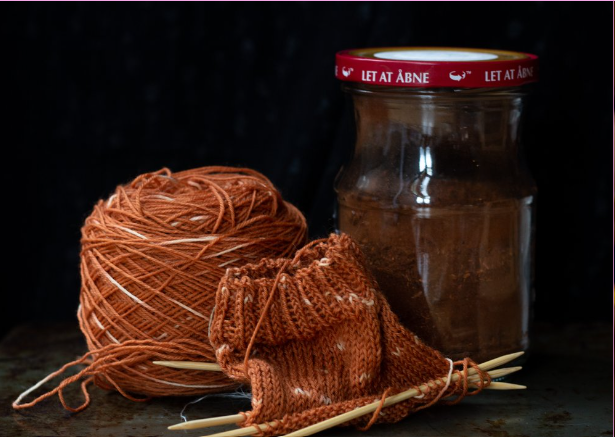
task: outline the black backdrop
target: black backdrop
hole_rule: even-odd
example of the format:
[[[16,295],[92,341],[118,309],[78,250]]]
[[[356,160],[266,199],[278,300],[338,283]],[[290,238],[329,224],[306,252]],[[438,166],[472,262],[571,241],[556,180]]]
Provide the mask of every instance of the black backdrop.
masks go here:
[[[207,165],[248,166],[265,173],[308,218],[312,237],[322,236],[332,229],[333,177],[352,149],[352,133],[346,104],[333,74],[334,54],[341,49],[364,46],[429,45],[494,48],[533,52],[541,57],[541,79],[527,113],[525,142],[530,166],[539,187],[536,274],[536,318],[558,322],[611,318],[612,227],[612,3],[377,3],[207,4],[203,3],[63,4],[3,4],[0,8],[4,107],[11,115],[3,131],[2,190],[3,241],[1,324],[0,335],[13,325],[29,320],[75,320],[79,289],[78,261],[80,226],[95,201],[138,174],[167,166],[174,170]]]

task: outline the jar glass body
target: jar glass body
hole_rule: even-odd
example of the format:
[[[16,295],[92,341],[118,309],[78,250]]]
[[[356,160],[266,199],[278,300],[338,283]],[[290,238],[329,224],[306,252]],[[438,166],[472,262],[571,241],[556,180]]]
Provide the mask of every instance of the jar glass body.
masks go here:
[[[338,197],[338,229],[356,239],[364,251],[370,268],[392,307],[404,325],[433,347],[453,358],[469,356],[479,361],[528,348],[532,289],[535,185],[523,158],[518,134],[525,96],[520,88],[492,89],[416,89],[370,86],[352,83],[343,86],[353,100],[357,136],[353,158],[338,176],[335,187]]]

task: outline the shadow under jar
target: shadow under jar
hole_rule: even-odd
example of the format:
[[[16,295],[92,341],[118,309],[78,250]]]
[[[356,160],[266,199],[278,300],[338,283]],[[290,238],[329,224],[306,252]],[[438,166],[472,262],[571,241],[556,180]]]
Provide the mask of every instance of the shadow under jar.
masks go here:
[[[405,70],[419,71],[410,77],[414,84],[352,82],[342,71],[349,71],[364,79],[366,71],[378,71],[378,65],[345,64],[348,60],[338,54],[338,78],[345,80],[343,88],[353,100],[357,138],[353,158],[336,179],[339,230],[354,237],[363,249],[371,271],[401,322],[428,344],[454,359],[468,356],[479,362],[509,353],[528,349],[533,263],[533,243],[535,184],[525,165],[519,139],[519,130],[525,95],[522,85],[530,81],[524,79],[486,83],[450,83],[438,78],[438,67],[461,74],[490,78],[490,71],[508,69],[516,73],[527,67],[494,65],[494,60],[450,61],[458,53],[485,53],[471,50],[403,48],[346,51],[341,54],[377,60],[395,73],[399,65],[387,65],[386,53],[409,52],[411,57],[421,50],[436,59],[427,67],[413,59],[395,59],[395,63],[408,63],[399,69],[401,79],[406,79]],[[501,62],[537,61],[532,55],[493,51]],[[417,81],[429,66],[428,83]],[[478,65],[490,62],[484,73]]]

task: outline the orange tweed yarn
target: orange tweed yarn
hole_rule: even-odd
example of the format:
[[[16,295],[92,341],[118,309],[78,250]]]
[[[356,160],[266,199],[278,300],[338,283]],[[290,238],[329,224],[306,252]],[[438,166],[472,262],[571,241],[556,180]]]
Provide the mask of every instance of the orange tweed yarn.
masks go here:
[[[274,422],[263,434],[270,435],[285,434],[438,378],[447,376],[452,365],[439,352],[427,346],[400,324],[369,274],[358,246],[346,235],[331,235],[328,239],[315,242],[298,251],[293,259],[265,259],[255,264],[230,269],[220,282],[216,297],[216,304],[210,328],[210,339],[216,351],[216,357],[225,372],[235,380],[249,383],[252,388],[252,408],[242,426]],[[457,403],[467,392],[467,369],[475,363],[467,359],[456,364],[461,378],[444,390],[434,390],[422,396],[383,409],[353,422],[354,426],[363,426],[378,422],[396,422],[412,412],[431,405],[442,398],[458,394]]]
[[[127,185],[118,187],[110,198],[97,204],[82,229],[81,275],[82,285],[78,317],[90,351],[82,359],[67,365],[88,361],[90,365],[76,375],[63,381],[58,388],[27,404],[14,403],[15,408],[28,407],[57,392],[64,406],[71,411],[81,411],[90,401],[83,385],[86,402],[75,409],[67,406],[62,395],[65,386],[83,377],[106,389],[116,389],[130,399],[137,400],[130,393],[148,396],[191,395],[224,390],[237,384],[218,372],[179,371],[151,364],[151,360],[215,361],[215,356],[207,338],[208,325],[219,280],[229,267],[257,261],[264,257],[287,257],[306,242],[306,220],[296,208],[285,202],[269,180],[256,171],[238,168],[205,167],[176,173],[165,169],[140,176]],[[50,376],[63,372],[64,368]]]

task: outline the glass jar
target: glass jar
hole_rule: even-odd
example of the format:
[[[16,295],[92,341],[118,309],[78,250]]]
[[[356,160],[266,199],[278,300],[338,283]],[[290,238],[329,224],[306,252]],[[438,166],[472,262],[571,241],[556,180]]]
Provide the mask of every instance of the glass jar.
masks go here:
[[[364,251],[369,267],[401,322],[428,344],[454,359],[468,356],[479,362],[505,354],[527,349],[532,290],[534,209],[536,189],[522,154],[519,133],[525,95],[522,85],[537,80],[536,56],[519,53],[457,49],[394,48],[353,50],[337,53],[337,76],[344,81],[343,89],[352,97],[356,123],[356,143],[352,161],[339,173],[335,186],[338,197],[338,229],[356,239]],[[505,80],[502,71],[510,72],[512,78]],[[402,81],[395,84],[395,75]]]

